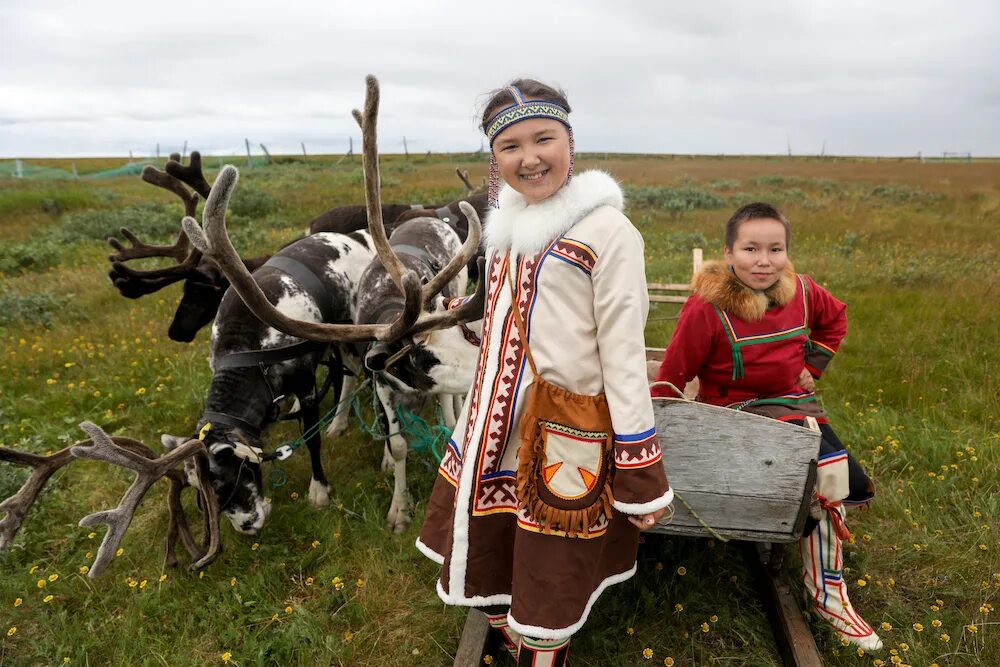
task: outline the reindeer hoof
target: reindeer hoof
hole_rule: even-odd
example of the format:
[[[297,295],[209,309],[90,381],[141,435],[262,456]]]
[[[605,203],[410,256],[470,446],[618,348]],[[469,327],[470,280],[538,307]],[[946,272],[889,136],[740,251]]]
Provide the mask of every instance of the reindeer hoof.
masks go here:
[[[346,422],[341,422],[340,420],[336,420],[327,427],[326,434],[331,437],[339,437],[345,434],[347,430],[347,426]]]
[[[329,486],[312,479],[309,489],[309,497],[310,503],[313,507],[320,508],[326,507],[330,505],[329,490]]]

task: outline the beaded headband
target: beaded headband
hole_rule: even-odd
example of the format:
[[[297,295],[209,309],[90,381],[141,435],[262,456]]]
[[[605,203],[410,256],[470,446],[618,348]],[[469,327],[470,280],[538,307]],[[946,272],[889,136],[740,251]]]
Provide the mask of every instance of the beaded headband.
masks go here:
[[[569,134],[570,154],[569,181],[572,177],[575,158],[575,144],[567,110],[561,105],[555,102],[544,100],[525,100],[520,90],[512,85],[506,89],[514,99],[513,104],[500,110],[486,128],[486,135],[489,140],[491,149],[495,139],[503,130],[521,121],[536,118],[546,118],[558,121],[565,125]],[[489,203],[491,207],[498,208],[499,172],[495,156],[491,151],[489,190]]]
[[[544,100],[525,100],[518,88],[514,86],[508,86],[506,90],[510,93],[514,100],[513,104],[500,110],[493,118],[486,130],[486,134],[491,146],[497,135],[508,127],[521,121],[533,118],[547,118],[559,121],[570,128],[568,113],[565,108],[555,102]]]

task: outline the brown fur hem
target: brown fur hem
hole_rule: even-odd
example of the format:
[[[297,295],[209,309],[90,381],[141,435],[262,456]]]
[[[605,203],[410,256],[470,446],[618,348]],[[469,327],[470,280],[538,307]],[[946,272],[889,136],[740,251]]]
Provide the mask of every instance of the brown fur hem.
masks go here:
[[[709,261],[704,264],[692,282],[692,288],[702,299],[744,321],[760,321],[770,306],[787,304],[795,295],[797,288],[797,275],[791,262],[787,264],[779,280],[767,290],[760,291],[754,290],[740,281],[723,261]]]

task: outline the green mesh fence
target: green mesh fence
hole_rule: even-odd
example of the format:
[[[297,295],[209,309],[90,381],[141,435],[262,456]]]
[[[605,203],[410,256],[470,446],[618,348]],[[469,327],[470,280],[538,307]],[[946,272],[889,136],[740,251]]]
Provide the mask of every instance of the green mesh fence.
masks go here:
[[[78,179],[85,180],[110,178],[140,174],[145,166],[157,164],[150,160],[129,163],[115,168],[85,174],[78,174],[69,170],[52,167],[34,165],[22,160],[0,161],[0,177],[10,177],[30,179]],[[211,158],[205,157],[206,168],[213,162],[217,162],[219,169],[227,161],[242,167],[248,166],[246,158],[231,157],[223,158]],[[260,168],[268,166],[266,158],[254,156],[251,160],[249,166],[253,168]]]

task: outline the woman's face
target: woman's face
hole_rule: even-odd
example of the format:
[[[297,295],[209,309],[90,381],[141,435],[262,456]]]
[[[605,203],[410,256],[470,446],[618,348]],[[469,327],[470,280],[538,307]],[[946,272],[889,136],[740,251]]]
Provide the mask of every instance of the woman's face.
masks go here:
[[[496,136],[492,147],[502,179],[515,190],[525,197],[529,204],[536,204],[548,198],[564,185],[568,177],[570,161],[569,135],[565,126],[558,121],[544,118],[533,118],[513,124]]]
[[[781,276],[788,262],[785,227],[780,221],[770,218],[748,220],[739,225],[736,239],[731,248],[725,248],[725,258],[739,280],[755,290],[764,290],[775,284]]]

